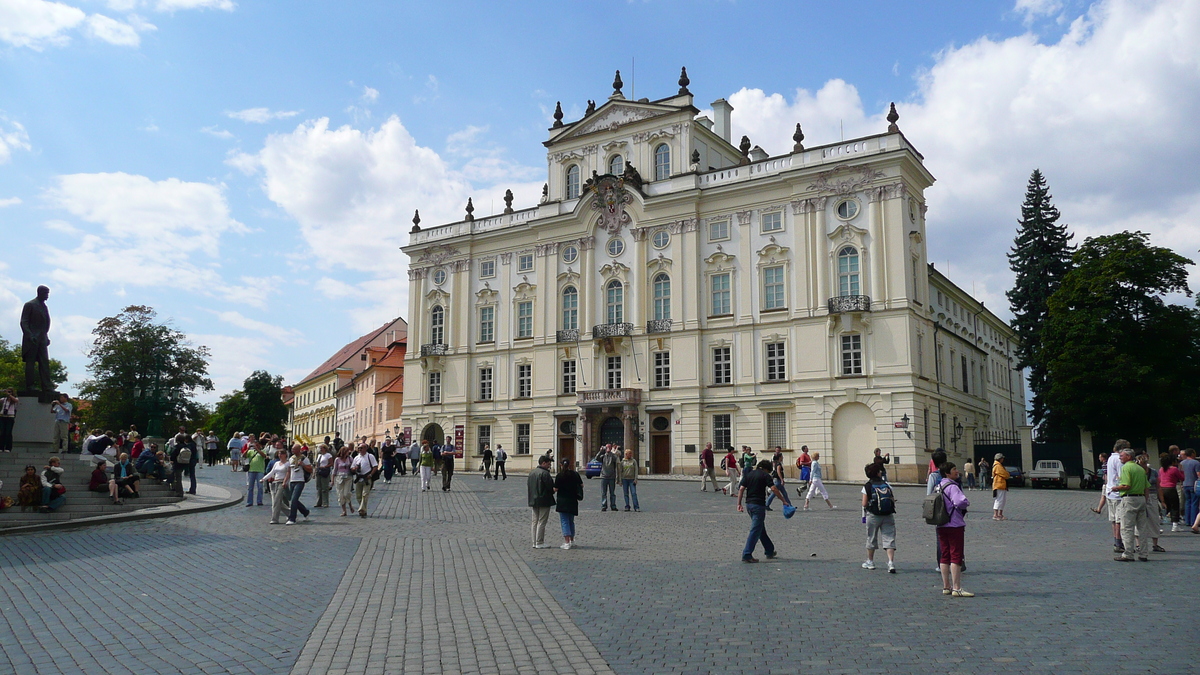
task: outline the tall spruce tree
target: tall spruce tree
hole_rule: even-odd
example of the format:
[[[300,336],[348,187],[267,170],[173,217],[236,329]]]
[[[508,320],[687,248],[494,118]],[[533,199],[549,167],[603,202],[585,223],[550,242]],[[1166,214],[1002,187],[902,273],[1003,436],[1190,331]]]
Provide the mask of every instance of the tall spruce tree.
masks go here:
[[[1008,255],[1010,266],[1016,275],[1014,286],[1007,294],[1014,317],[1013,327],[1022,341],[1018,351],[1019,367],[1028,369],[1031,394],[1031,414],[1034,425],[1041,426],[1043,431],[1053,431],[1057,425],[1052,413],[1046,406],[1046,394],[1050,388],[1047,365],[1048,357],[1042,348],[1041,340],[1048,313],[1048,302],[1072,267],[1073,247],[1070,243],[1072,237],[1065,224],[1059,224],[1060,212],[1053,204],[1046,180],[1039,169],[1035,169],[1029,179],[1014,246]]]

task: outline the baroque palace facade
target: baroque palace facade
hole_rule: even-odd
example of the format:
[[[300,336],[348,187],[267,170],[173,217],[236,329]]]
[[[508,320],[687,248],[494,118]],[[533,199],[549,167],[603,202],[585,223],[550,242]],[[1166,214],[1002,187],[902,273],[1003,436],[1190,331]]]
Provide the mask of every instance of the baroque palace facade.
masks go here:
[[[612,96],[576,122],[563,123],[559,108],[547,141],[548,181],[538,206],[497,215],[465,220],[424,229],[416,216],[410,239],[410,319],[402,423],[406,437],[453,438],[467,456],[478,456],[484,444],[505,446],[513,469],[533,467],[533,456],[548,452],[583,463],[605,442],[632,448],[647,473],[695,473],[703,445],[820,450],[829,477],[859,479],[876,446],[894,455],[896,477],[916,480],[935,446],[960,456],[970,453],[974,431],[1016,430],[1025,420],[1021,372],[1014,370],[1014,331],[927,263],[924,190],[934,182],[919,153],[900,132],[893,106],[886,133],[807,149],[798,124],[792,153],[772,158],[744,137],[736,147],[730,140],[731,105],[718,99],[711,120],[694,107],[685,71],[677,95],[657,100],[627,100],[618,75]]]

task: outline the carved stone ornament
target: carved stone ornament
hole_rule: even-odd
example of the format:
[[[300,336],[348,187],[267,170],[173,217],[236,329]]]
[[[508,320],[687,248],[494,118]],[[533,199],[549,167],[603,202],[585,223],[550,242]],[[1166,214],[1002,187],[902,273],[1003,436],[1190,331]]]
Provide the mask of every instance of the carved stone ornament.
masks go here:
[[[599,271],[606,281],[613,278],[617,278],[624,282],[628,275],[630,268],[623,264],[618,262],[612,262],[604,265]]]
[[[460,260],[450,261],[445,264],[446,269],[452,272],[465,272],[470,270],[470,259],[461,259]]]
[[[793,210],[793,215],[800,215],[804,213],[822,211],[826,208],[828,197],[818,197],[809,199],[795,200],[790,203]]]
[[[673,235],[677,235],[687,232],[692,232],[696,230],[698,226],[698,219],[693,218],[671,222],[667,224],[668,232]]]
[[[459,254],[459,250],[452,247],[441,245],[434,245],[428,249],[417,259],[416,263],[428,263],[431,265],[439,265],[446,261],[449,257]]]
[[[647,263],[647,268],[651,276],[661,271],[669,271],[671,268],[673,263],[672,259],[668,258],[660,252],[655,258],[651,258]]]
[[[488,305],[497,303],[498,296],[498,292],[485,284],[485,287],[476,292],[477,301],[476,305]]]
[[[760,259],[760,264],[770,265],[782,261],[786,260],[789,248],[780,246],[773,242],[756,252]]]
[[[536,293],[536,285],[523,282],[513,288],[514,294],[514,298],[517,300],[526,300],[535,297]]]
[[[861,245],[865,243],[865,239],[868,234],[866,230],[854,226],[849,223],[842,222],[827,235],[832,241],[843,243],[854,242]]]
[[[735,213],[739,226],[746,226],[750,224],[752,212],[750,211],[740,211]]]
[[[544,244],[537,244],[534,246],[534,250],[536,257],[543,257],[557,255],[560,246],[560,242],[549,242]]]
[[[512,257],[512,252],[501,252],[499,256],[501,263],[505,265],[510,265]]]
[[[430,268],[410,268],[408,271],[408,277],[410,281],[421,280],[426,279]]]
[[[646,239],[651,228],[645,227],[641,227],[637,228],[631,228],[630,233],[634,241],[642,241]]]
[[[868,166],[852,166],[843,164],[824,172],[819,173],[816,181],[808,186],[808,188],[824,194],[846,195],[854,192],[864,187],[876,179],[883,177],[883,173]]]
[[[595,245],[595,236],[588,236],[578,239],[575,243],[577,244],[580,251],[593,250]]]
[[[431,306],[435,304],[447,305],[450,298],[449,293],[439,288],[433,287],[425,296],[426,300],[430,303]]]
[[[605,175],[597,178],[590,187],[594,197],[591,202],[591,209],[602,212],[597,225],[611,235],[618,234],[623,226],[629,225],[633,220],[625,210],[625,206],[633,202],[633,197],[625,187],[623,178],[619,178],[609,175]]]
[[[898,198],[904,195],[906,191],[902,182],[897,182],[889,185],[873,188],[867,191],[869,202],[877,202]]]
[[[570,134],[573,137],[600,131],[610,131],[624,125],[658,116],[664,114],[663,112],[627,105],[611,105],[600,115]]]
[[[703,260],[709,267],[719,271],[723,270],[727,267],[732,267],[735,260],[735,256],[727,253],[722,250],[716,252]]]

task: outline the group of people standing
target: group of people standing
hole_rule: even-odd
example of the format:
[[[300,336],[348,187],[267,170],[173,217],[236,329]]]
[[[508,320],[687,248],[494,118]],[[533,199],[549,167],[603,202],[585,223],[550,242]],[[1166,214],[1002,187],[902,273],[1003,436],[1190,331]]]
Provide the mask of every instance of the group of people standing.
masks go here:
[[[1158,542],[1163,533],[1162,516],[1164,505],[1174,533],[1190,529],[1192,533],[1200,534],[1200,501],[1196,494],[1197,480],[1200,475],[1200,465],[1194,449],[1181,449],[1174,445],[1159,455],[1157,469],[1145,450],[1133,449],[1127,440],[1117,439],[1111,454],[1101,453],[1101,472],[1105,480],[1105,489],[1097,506],[1091,510],[1097,513],[1105,512],[1112,527],[1114,560],[1119,562],[1148,561],[1150,552],[1167,552]]]

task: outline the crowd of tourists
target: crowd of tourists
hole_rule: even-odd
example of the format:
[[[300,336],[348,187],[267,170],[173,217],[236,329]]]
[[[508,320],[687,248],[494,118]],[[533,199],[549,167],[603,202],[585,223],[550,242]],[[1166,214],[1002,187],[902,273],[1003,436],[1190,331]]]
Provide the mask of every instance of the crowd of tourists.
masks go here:
[[[1114,445],[1112,453],[1102,453],[1100,473],[1106,485],[1094,512],[1106,514],[1112,528],[1114,560],[1119,562],[1148,561],[1151,552],[1167,552],[1158,542],[1164,531],[1162,517],[1165,510],[1172,532],[1190,531],[1200,535],[1200,497],[1197,493],[1197,480],[1200,476],[1200,463],[1193,448],[1181,449],[1174,444],[1159,455],[1156,464],[1144,449],[1134,449],[1127,440],[1119,439]]]

